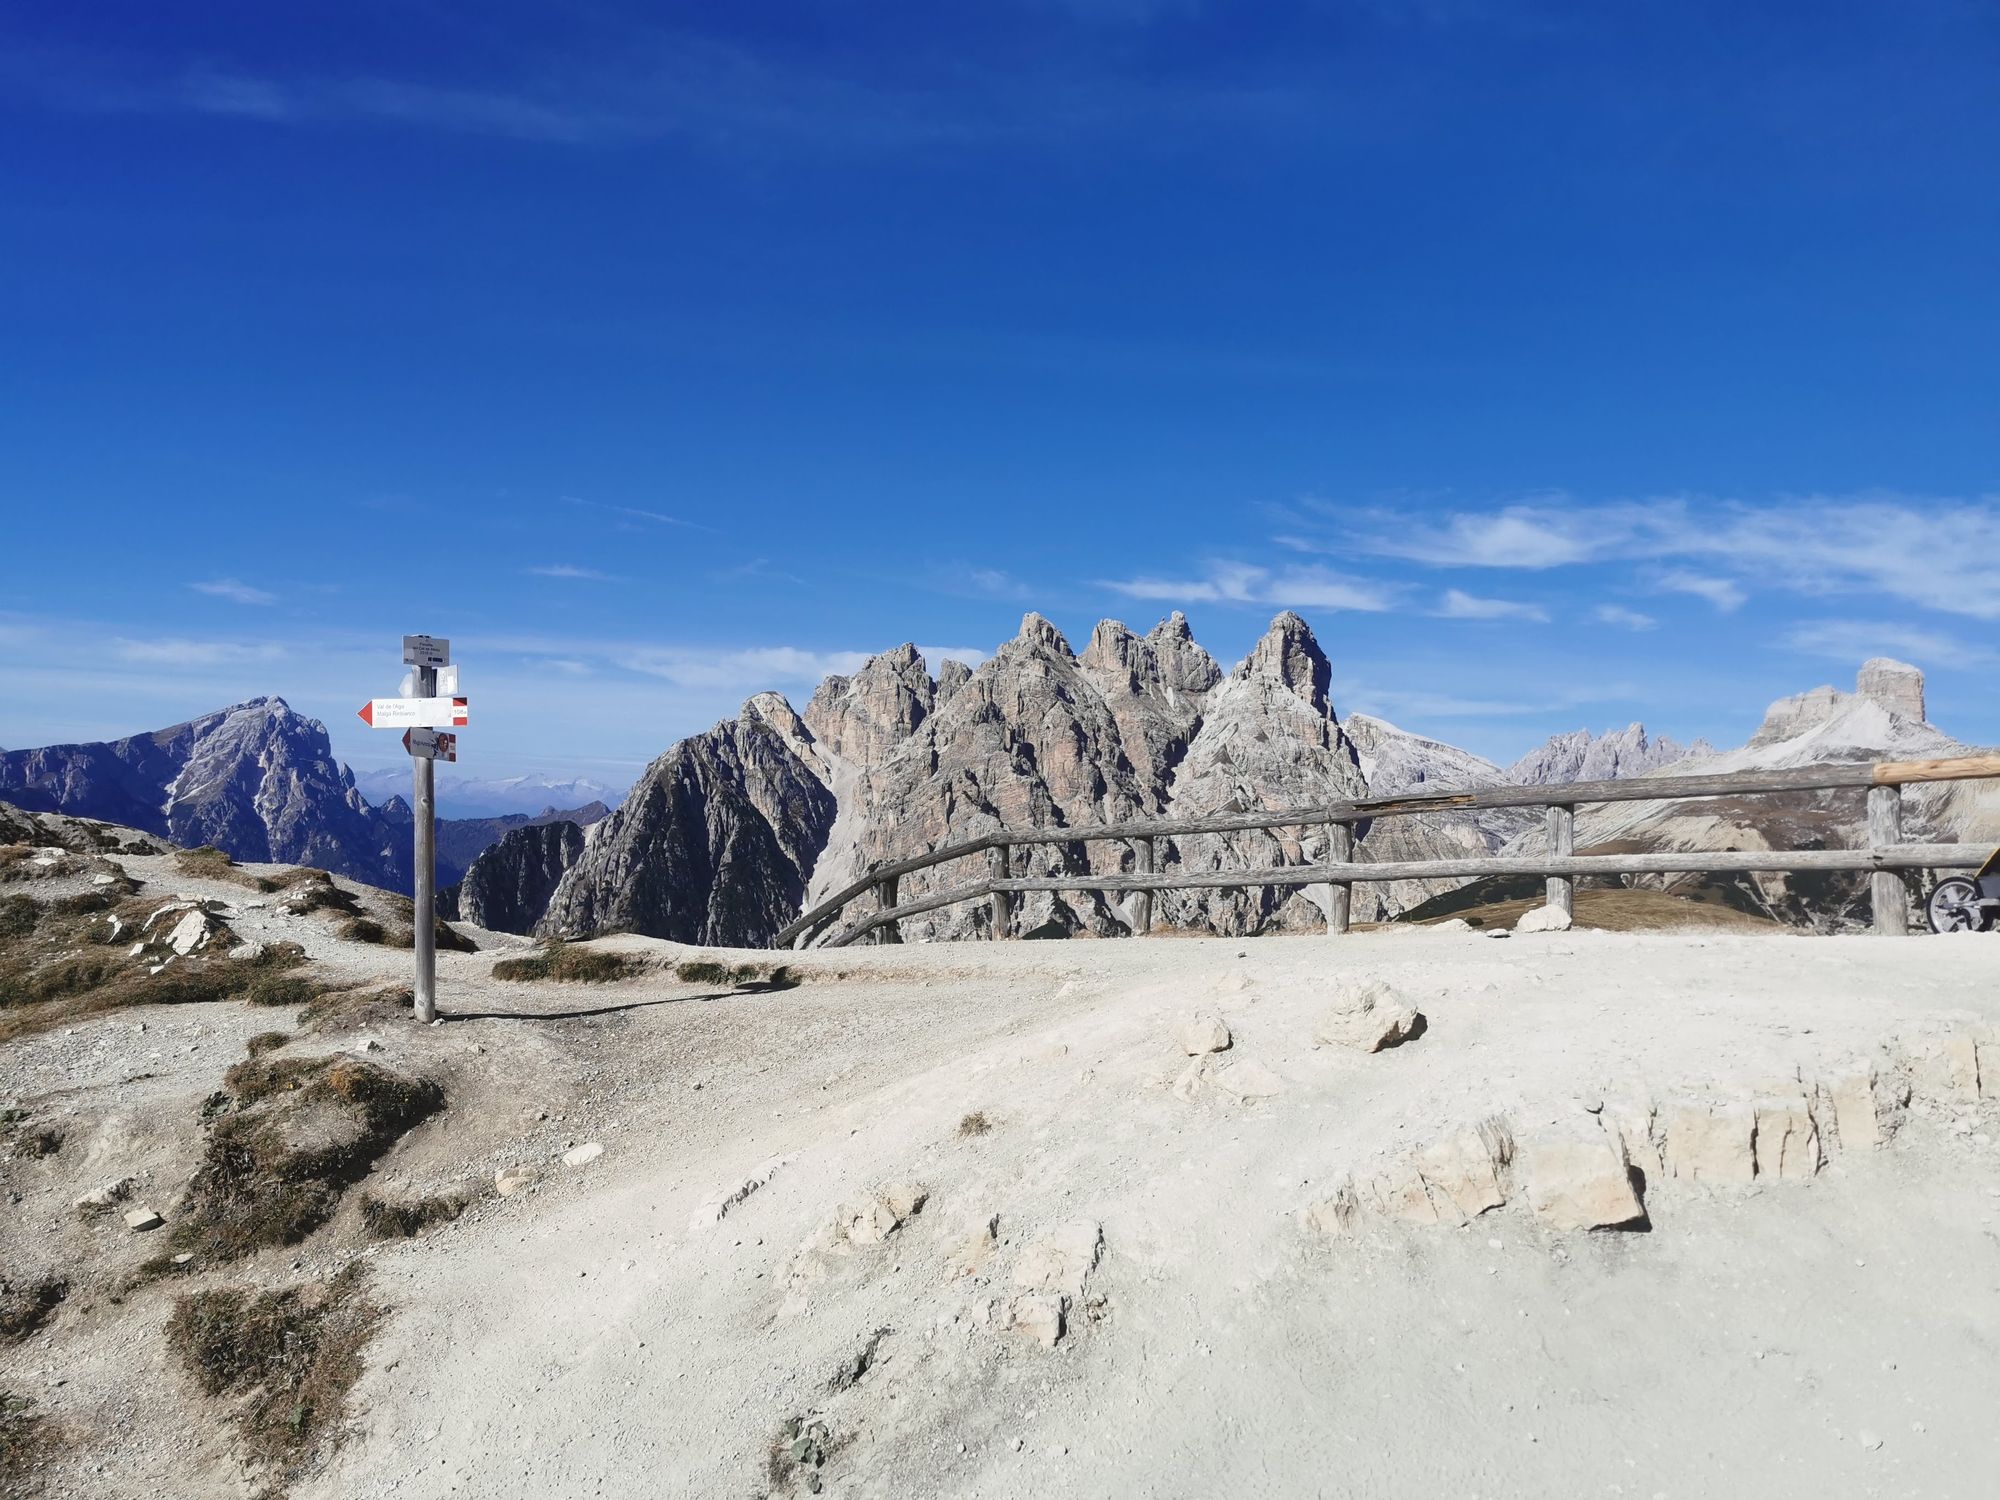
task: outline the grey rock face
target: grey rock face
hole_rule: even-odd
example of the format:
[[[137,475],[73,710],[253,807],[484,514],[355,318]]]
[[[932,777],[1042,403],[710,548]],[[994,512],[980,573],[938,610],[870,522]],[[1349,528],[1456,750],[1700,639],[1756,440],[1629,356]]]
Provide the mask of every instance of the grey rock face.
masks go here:
[[[735,719],[683,741],[651,765],[621,807],[595,829],[586,847],[560,879],[537,930],[546,937],[629,931],[695,944],[760,947],[798,911],[807,879],[833,825],[835,797],[799,750],[811,748],[808,730],[775,695],[760,695]]]
[[[459,887],[458,914],[462,919],[495,931],[530,935],[546,913],[551,898],[563,876],[579,859],[585,847],[584,830],[574,821],[553,821],[512,828],[472,860]]]
[[[1623,729],[1596,736],[1586,729],[1556,735],[1510,767],[1503,778],[1506,783],[1543,785],[1595,780],[1611,780],[1648,774],[1694,755],[1712,753],[1713,747],[1700,739],[1684,747],[1668,736],[1649,738],[1643,725],[1635,722]]]
[[[1166,815],[1176,817],[1335,802],[1365,797],[1368,791],[1353,747],[1338,725],[1329,695],[1331,667],[1304,620],[1288,611],[1278,616],[1244,661],[1205,697],[1200,724],[1169,784]],[[1155,908],[1173,926],[1205,926],[1227,934],[1316,926],[1324,916],[1307,891],[1260,888],[1162,893]],[[1173,852],[1182,868],[1208,870],[1303,863],[1321,852],[1317,837],[1302,839],[1300,829],[1279,829],[1177,838]]]
[[[517,813],[485,818],[439,818],[436,825],[438,883],[444,887],[460,881],[483,853],[493,850],[511,831],[565,822],[583,828],[608,817],[610,809],[601,801],[593,801],[583,806],[565,810],[547,807],[535,815]],[[391,798],[377,810],[406,827],[413,821],[408,803],[399,796]],[[513,928],[494,928],[505,931],[518,930]]]
[[[877,764],[909,737],[932,711],[936,692],[923,660],[912,644],[871,658],[852,678],[833,676],[823,680],[802,717],[816,740],[831,754],[863,767]]]
[[[1924,673],[1915,666],[1888,658],[1873,658],[1863,664],[1857,676],[1857,694],[1903,717],[1919,723],[1926,722]]]
[[[400,829],[363,800],[345,767],[334,760],[324,726],[293,711],[281,698],[261,698],[157,732],[113,742],[49,747],[0,755],[0,795],[22,807],[120,822],[186,846],[213,844],[240,860],[315,865],[375,885],[408,890],[411,861],[406,821]]]

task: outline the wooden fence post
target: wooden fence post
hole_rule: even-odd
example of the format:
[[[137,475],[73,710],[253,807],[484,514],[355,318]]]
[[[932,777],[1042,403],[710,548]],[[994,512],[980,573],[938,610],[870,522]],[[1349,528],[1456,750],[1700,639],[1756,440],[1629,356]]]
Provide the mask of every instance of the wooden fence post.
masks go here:
[[[878,909],[887,911],[894,908],[898,900],[899,877],[891,876],[877,883]],[[878,929],[880,934],[879,942],[887,944],[898,944],[902,942],[899,921],[892,920]]]
[[[1327,928],[1329,935],[1346,934],[1350,929],[1352,884],[1344,882],[1331,882],[1328,886],[1328,905]],[[1351,825],[1343,823],[1327,824],[1326,863],[1330,866],[1351,863],[1353,842]]]
[[[1563,805],[1551,805],[1546,813],[1549,850],[1552,857],[1567,858],[1574,854],[1574,807]],[[1546,878],[1545,899],[1547,906],[1561,911],[1567,916],[1574,916],[1574,877],[1553,875]]]
[[[1871,900],[1874,928],[1878,935],[1899,936],[1907,934],[1909,894],[1905,876],[1898,871],[1878,870],[1871,875]],[[1869,788],[1867,799],[1867,829],[1870,850],[1877,851],[1901,841],[1901,793],[1898,785],[1878,785]]]
[[[991,936],[994,940],[1005,939],[1009,934],[1012,910],[1012,895],[1005,891],[993,891],[990,898]],[[995,880],[1009,879],[1011,862],[1009,845],[994,845],[989,851],[989,878]]]
[[[1140,838],[1132,842],[1135,874],[1155,874],[1155,842],[1149,838]],[[1138,893],[1136,905],[1136,932],[1141,935],[1148,934],[1152,929],[1154,909],[1154,895],[1152,891],[1146,890]]]

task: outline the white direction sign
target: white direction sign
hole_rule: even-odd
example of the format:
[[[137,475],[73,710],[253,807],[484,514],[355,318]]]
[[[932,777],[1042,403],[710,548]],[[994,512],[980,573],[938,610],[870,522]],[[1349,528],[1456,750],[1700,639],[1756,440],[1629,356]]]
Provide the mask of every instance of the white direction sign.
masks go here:
[[[465,697],[413,698],[375,698],[356,712],[364,722],[377,729],[415,727],[462,727],[469,723],[468,703]]]
[[[450,660],[450,641],[445,638],[435,638],[424,635],[403,636],[403,662],[407,665],[436,668],[448,665]]]
[[[403,742],[406,750],[412,757],[456,762],[456,734],[428,728],[414,728],[404,731]]]

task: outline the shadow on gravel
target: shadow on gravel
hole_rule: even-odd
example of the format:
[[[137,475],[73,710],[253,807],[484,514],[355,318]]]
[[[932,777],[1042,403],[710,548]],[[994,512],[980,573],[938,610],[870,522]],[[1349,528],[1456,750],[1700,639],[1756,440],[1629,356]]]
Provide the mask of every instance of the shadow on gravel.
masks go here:
[[[787,983],[755,982],[745,984],[728,991],[681,996],[674,996],[560,1011],[534,1012],[497,1010],[473,1012],[438,1011],[440,1019],[446,1022],[486,1020],[548,1021],[589,1018],[662,1006],[701,1003],[785,992],[797,987]]]

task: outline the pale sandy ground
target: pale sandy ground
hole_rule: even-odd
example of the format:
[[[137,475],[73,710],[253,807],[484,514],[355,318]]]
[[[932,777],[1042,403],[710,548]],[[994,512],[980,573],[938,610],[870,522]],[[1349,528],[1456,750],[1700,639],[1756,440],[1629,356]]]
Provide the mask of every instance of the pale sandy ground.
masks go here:
[[[787,1416],[823,1419],[835,1438],[822,1493],[846,1496],[1577,1495],[1990,1496],[2000,1475],[2000,1163],[1994,1105],[1919,1101],[1886,1149],[1836,1153],[1816,1180],[1719,1189],[1670,1180],[1648,1183],[1651,1232],[1556,1233],[1515,1202],[1460,1228],[1381,1223],[1348,1242],[1311,1237],[1297,1216],[1345,1170],[1375,1170],[1496,1109],[1525,1133],[1612,1095],[1725,1098],[1956,1033],[2000,1035],[2000,939],[1568,934],[1512,937],[1397,931],[1326,937],[887,947],[796,957],[802,988],[725,996],[662,977],[592,987],[492,982],[493,953],[442,957],[446,1026],[378,1030],[386,1063],[442,1075],[453,1107],[384,1160],[369,1188],[412,1195],[524,1161],[546,1169],[540,1184],[419,1239],[368,1250],[390,1318],[370,1353],[353,1438],[297,1496],[762,1496],[771,1439]],[[75,1227],[67,1203],[92,1174],[151,1169],[163,1213],[199,1146],[198,1101],[271,1014],[211,1005],[155,1015],[136,1042],[129,1013],[0,1050],[0,1093],[66,1101],[79,1121],[75,1159],[11,1168],[22,1199],[7,1255],[136,1260],[120,1229]],[[89,1437],[55,1494],[251,1494],[220,1425],[159,1347],[171,1292],[154,1288],[121,1309],[70,1310],[0,1370]],[[1073,1221],[1102,1225],[1103,1257],[1060,1345],[1047,1351],[990,1315],[1029,1241]],[[1422,1038],[1376,1056],[1312,1045],[1329,984],[1352,973],[1388,979],[1427,1014]],[[1176,1097],[1170,1023],[1195,1005],[1223,1016],[1236,1042],[1217,1062],[1258,1061],[1282,1081],[1275,1098]],[[843,1204],[890,1180],[922,1184],[930,1201],[887,1240],[826,1261],[826,1279],[787,1291],[795,1253]],[[300,932],[349,973],[400,975],[408,955],[341,944],[298,921],[242,910],[239,931]],[[250,1267],[268,1285],[326,1272],[362,1243],[347,1214],[311,1245]],[[997,1214],[1000,1243],[980,1273],[954,1275],[967,1228]],[[883,1329],[869,1372],[839,1392],[829,1379]],[[697,1210],[770,1171],[719,1223]],[[586,1168],[561,1166],[564,1149],[595,1139],[606,1151]],[[689,950],[617,938],[603,945],[664,960]],[[960,1136],[967,1112],[984,1111],[991,1133]],[[132,1048],[162,1051],[133,1084]]]

